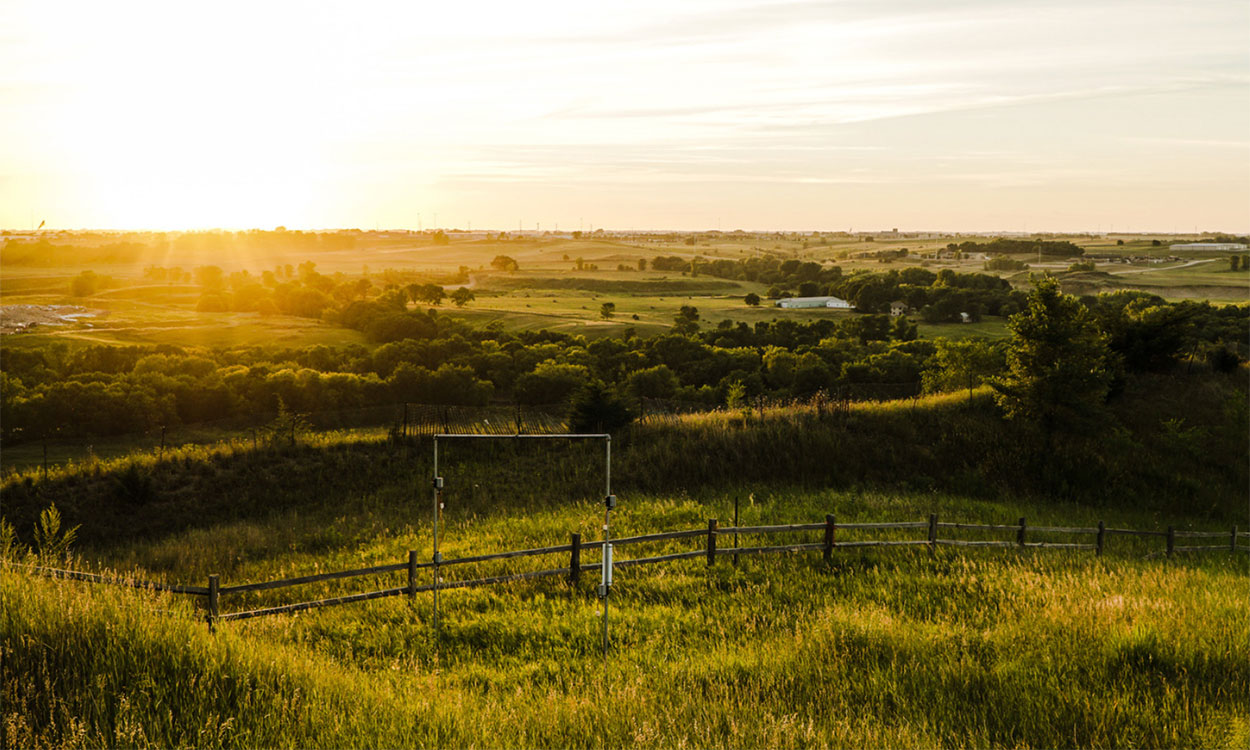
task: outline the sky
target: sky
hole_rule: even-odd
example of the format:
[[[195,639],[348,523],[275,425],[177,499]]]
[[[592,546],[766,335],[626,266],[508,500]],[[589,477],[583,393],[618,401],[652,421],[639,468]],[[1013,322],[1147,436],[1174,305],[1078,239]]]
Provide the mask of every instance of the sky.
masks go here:
[[[1250,230],[1250,3],[1240,0],[1170,2],[1101,0],[837,0],[769,3],[709,0],[605,2],[173,2],[0,0],[0,227],[155,229],[333,228],[658,229],[1192,232]]]

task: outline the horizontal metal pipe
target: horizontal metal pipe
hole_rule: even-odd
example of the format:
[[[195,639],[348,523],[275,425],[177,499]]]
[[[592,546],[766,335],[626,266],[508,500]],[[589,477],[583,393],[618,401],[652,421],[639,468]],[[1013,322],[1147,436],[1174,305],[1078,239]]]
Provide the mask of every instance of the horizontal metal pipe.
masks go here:
[[[436,440],[441,439],[610,439],[611,434],[478,434],[456,433],[440,433],[433,436]]]

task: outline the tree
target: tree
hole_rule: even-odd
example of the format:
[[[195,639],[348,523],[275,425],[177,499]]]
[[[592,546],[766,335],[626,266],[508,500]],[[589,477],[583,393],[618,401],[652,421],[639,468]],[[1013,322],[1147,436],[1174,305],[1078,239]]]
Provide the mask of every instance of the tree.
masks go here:
[[[1236,255],[1230,255],[1229,257],[1230,271],[1237,271],[1239,267],[1240,263],[1240,257]],[[79,296],[84,296],[82,295],[76,295]]]
[[[597,380],[586,384],[576,394],[570,406],[569,417],[569,430],[575,433],[610,433],[618,431],[634,420],[634,414],[627,404],[614,390],[610,389],[602,382]]]
[[[630,374],[626,380],[626,386],[629,392],[640,398],[669,399],[673,398],[680,384],[676,375],[666,364],[636,371]]]
[[[214,266],[202,266],[196,268],[194,273],[197,284],[201,286],[206,294],[219,293],[224,290],[224,273],[220,267]]]
[[[674,319],[675,323],[674,328],[675,332],[682,334],[692,334],[697,333],[698,329],[699,314],[697,308],[687,305],[682,305],[678,314]]]
[[[647,267],[647,260],[644,258],[638,258],[637,265],[638,271],[646,271]]]
[[[513,272],[517,271],[519,267],[517,261],[510,257],[505,255],[497,255],[491,262],[492,267],[500,271],[509,272]]]
[[[935,351],[928,368],[923,374],[925,392],[944,392],[967,388],[971,399],[973,389],[995,374],[1001,372],[1003,365],[1003,356],[1001,350],[982,339],[972,338],[961,340],[938,339]]]
[[[450,294],[450,298],[456,307],[462,307],[469,302],[475,300],[475,293],[466,287],[459,287]]]
[[[436,284],[428,283],[427,284],[415,285],[409,287],[409,292],[414,302],[424,302],[431,305],[439,305],[446,296],[446,293],[442,286]]]
[[[605,302],[601,304],[600,313],[601,317],[606,320],[612,318],[616,308],[615,302]]]
[[[84,297],[93,295],[97,291],[99,278],[93,271],[88,270],[82,272],[71,280],[71,295],[75,297]]]
[[[1098,330],[1093,314],[1075,298],[1062,293],[1057,279],[1048,277],[1038,280],[1035,290],[1028,296],[1027,309],[1009,318],[1008,327],[1011,332],[1007,353],[1007,373],[992,382],[996,400],[1009,418],[1037,423],[1048,437],[1056,430],[1089,423],[1100,414],[1113,379],[1113,359],[1106,336]]]
[[[760,304],[761,300],[758,294],[754,293],[748,293],[744,298],[744,303],[749,306],[755,307]]]

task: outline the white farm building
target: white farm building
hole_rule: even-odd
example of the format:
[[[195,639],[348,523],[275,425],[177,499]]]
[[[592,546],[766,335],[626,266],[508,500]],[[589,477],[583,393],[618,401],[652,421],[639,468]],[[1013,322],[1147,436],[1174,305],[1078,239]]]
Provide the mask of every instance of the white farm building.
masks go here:
[[[1170,250],[1211,251],[1235,251],[1247,249],[1247,245],[1240,243],[1190,243],[1188,244],[1174,244],[1170,246]]]
[[[845,300],[830,296],[823,296],[819,297],[800,297],[784,298],[777,301],[775,306],[786,309],[807,308],[825,308],[850,310],[853,306]]]

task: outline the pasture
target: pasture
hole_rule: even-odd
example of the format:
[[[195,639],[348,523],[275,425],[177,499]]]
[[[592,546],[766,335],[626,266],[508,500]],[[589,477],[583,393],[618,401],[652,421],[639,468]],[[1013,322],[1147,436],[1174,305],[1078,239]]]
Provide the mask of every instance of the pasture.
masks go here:
[[[611,613],[612,650],[605,661],[598,651],[602,611],[589,573],[577,589],[555,578],[443,594],[439,632],[432,631],[430,598],[396,599],[224,624],[209,636],[199,608],[182,598],[5,573],[0,591],[6,670],[27,679],[4,682],[5,744],[249,745],[536,745],[863,746],[1118,745],[1240,747],[1246,739],[1247,670],[1239,651],[1247,639],[1246,557],[1221,554],[1146,559],[1153,545],[1123,537],[1100,559],[1087,552],[940,549],[935,557],[907,549],[837,551],[829,564],[816,555],[723,558],[712,568],[699,559],[617,572]],[[185,530],[142,531],[136,538],[95,537],[73,562],[197,584],[212,571],[233,583],[389,562],[413,548],[423,560],[430,555],[426,451],[392,450],[388,477],[355,487],[345,478],[325,482],[325,492],[267,508],[234,506],[238,515]],[[622,491],[614,535],[701,526],[709,518],[730,519],[738,499],[742,524],[805,522],[835,512],[843,522],[919,518],[937,507],[945,520],[997,524],[1026,515],[1035,524],[1211,527],[1219,521],[1186,510],[1126,504],[1099,508],[1049,500],[862,488],[819,490],[770,481],[742,482],[738,490]],[[598,451],[501,446],[485,453],[462,447],[447,457],[445,552],[449,557],[562,543],[573,530],[596,539],[600,520]],[[297,600],[340,594],[351,588],[333,580],[286,593]],[[230,464],[192,453],[181,472],[231,471]],[[235,597],[230,608],[275,604],[287,599],[261,593]],[[491,575],[533,568],[523,560],[474,572]],[[300,453],[278,452],[264,462],[303,463]],[[690,540],[677,540],[646,554],[689,548]],[[348,442],[340,459],[362,455]],[[400,584],[380,575],[375,588]]]
[[[380,289],[406,278],[455,273],[465,267],[477,299],[460,309],[444,302],[441,312],[475,326],[500,325],[506,330],[549,329],[595,337],[620,334],[630,327],[641,336],[665,331],[683,304],[698,308],[705,329],[722,321],[747,322],[846,316],[842,311],[777,309],[766,299],[756,308],[741,303],[748,292],[764,296],[768,285],[681,274],[637,270],[638,261],[661,255],[712,260],[762,256],[839,263],[847,274],[856,270],[878,271],[920,264],[934,271],[983,272],[981,260],[926,260],[913,257],[941,249],[954,238],[864,240],[857,236],[656,234],[615,236],[509,235],[452,232],[448,244],[436,244],[426,235],[399,233],[363,233],[351,249],[281,246],[261,252],[232,251],[220,257],[198,251],[179,254],[169,249],[127,256],[100,251],[71,236],[54,241],[82,244],[77,254],[53,254],[41,265],[37,254],[17,265],[7,264],[0,285],[0,304],[79,304],[100,312],[98,316],[9,338],[5,345],[32,346],[48,342],[220,346],[274,345],[289,346],[366,344],[357,332],[309,319],[290,316],[196,311],[202,290],[193,283],[154,283],[144,277],[144,269],[157,263],[190,270],[198,264],[217,263],[228,273],[245,269],[257,274],[268,268],[313,261],[319,271],[343,279],[368,278]],[[1182,263],[1143,267],[1100,263],[1095,274],[1079,274],[1065,283],[1082,294],[1135,287],[1167,298],[1241,302],[1250,297],[1250,271],[1229,272],[1225,257],[1196,253]],[[1131,237],[1120,247],[1110,237],[1099,241],[1074,238],[1091,252],[1115,252],[1128,256],[1164,251],[1147,240]],[[70,279],[86,269],[109,279],[106,285],[88,298],[70,296]],[[967,337],[975,329],[953,325],[921,325],[921,336]],[[907,248],[913,258],[882,262],[851,257],[856,253]],[[515,258],[521,270],[503,274],[489,266],[499,254]],[[1029,272],[990,272],[1027,288]],[[1067,264],[1048,260],[1035,268],[1063,274]],[[607,301],[616,306],[611,318],[602,318],[599,307]],[[988,325],[985,329],[995,336],[1002,326]]]

